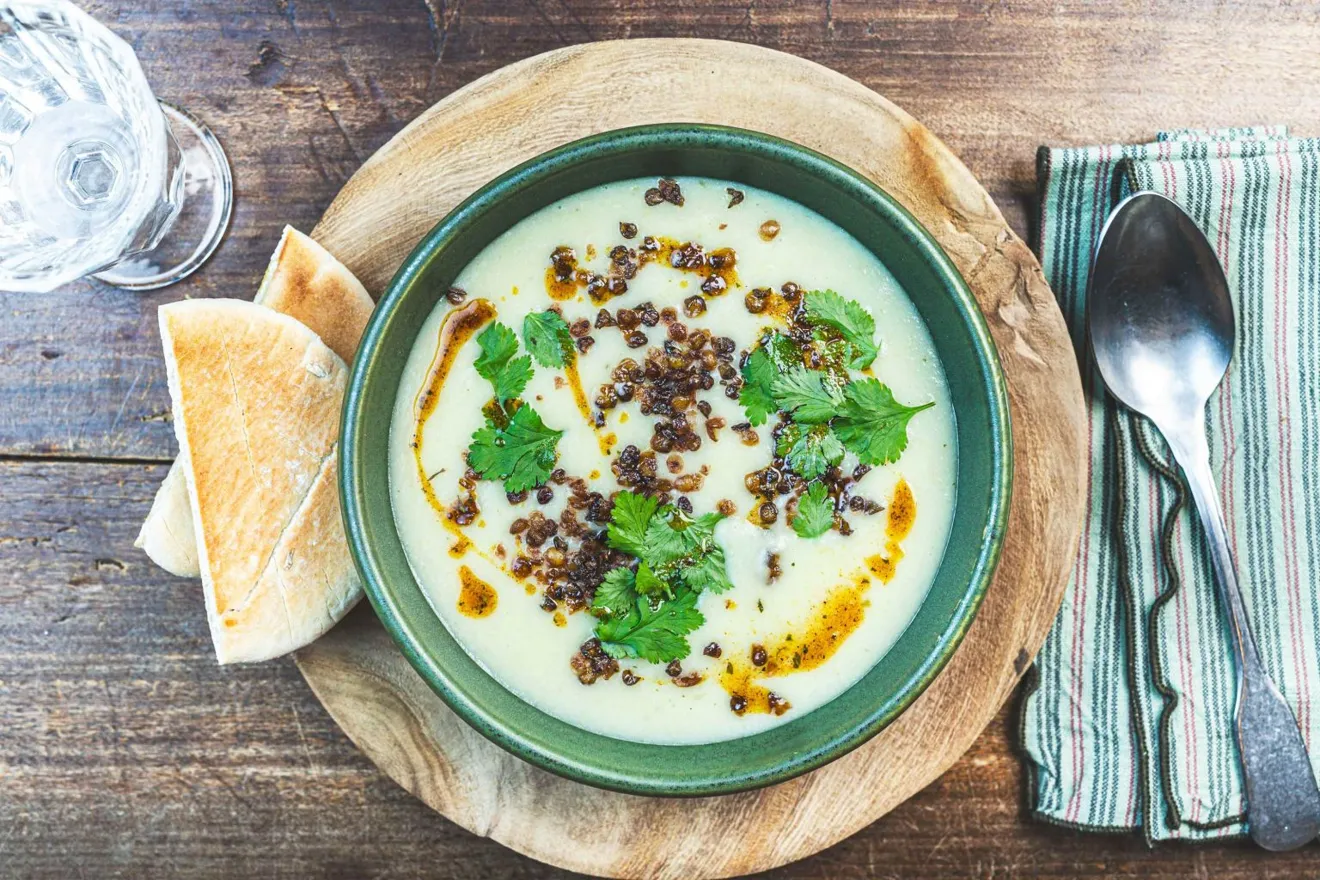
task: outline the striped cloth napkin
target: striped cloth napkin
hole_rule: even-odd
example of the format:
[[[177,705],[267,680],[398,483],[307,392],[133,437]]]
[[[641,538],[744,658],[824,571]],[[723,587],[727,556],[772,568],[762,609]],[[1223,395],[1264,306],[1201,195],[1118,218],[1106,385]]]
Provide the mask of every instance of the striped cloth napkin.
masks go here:
[[[1320,140],[1289,138],[1283,128],[1244,128],[1212,132],[1178,131],[1145,145],[1041,149],[1037,160],[1041,210],[1038,235],[1040,260],[1071,328],[1089,401],[1089,504],[1078,556],[1062,609],[1037,661],[1033,684],[1023,702],[1021,737],[1027,760],[1033,813],[1041,820],[1091,830],[1141,829],[1147,840],[1228,838],[1245,834],[1245,799],[1233,729],[1235,672],[1200,530],[1178,471],[1163,441],[1148,423],[1108,399],[1085,343],[1085,296],[1092,254],[1105,218],[1119,197],[1133,190],[1155,190],[1177,201],[1204,230],[1226,270],[1237,314],[1237,344],[1226,380],[1210,402],[1206,429],[1249,613],[1265,666],[1295,711],[1314,760],[1320,759],[1320,466]]]

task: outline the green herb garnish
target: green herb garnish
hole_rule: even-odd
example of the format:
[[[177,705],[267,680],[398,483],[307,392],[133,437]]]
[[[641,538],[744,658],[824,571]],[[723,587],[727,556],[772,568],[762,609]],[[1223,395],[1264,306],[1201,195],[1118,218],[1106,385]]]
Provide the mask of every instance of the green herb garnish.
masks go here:
[[[842,335],[854,350],[849,365],[852,369],[861,370],[871,365],[878,353],[878,348],[874,342],[875,324],[873,317],[859,304],[827,289],[810,291],[805,294],[804,307],[807,323],[818,326],[828,326]]]
[[[679,589],[671,599],[652,605],[645,597],[639,597],[626,614],[608,617],[597,624],[596,633],[604,650],[616,658],[635,657],[654,663],[665,663],[688,656],[691,650],[686,636],[704,623],[704,617],[696,607],[699,593],[688,589]]]
[[[833,504],[823,483],[814,481],[809,487],[808,492],[799,499],[797,512],[792,522],[792,527],[799,537],[810,539],[818,537],[831,529],[833,525]]]
[[[844,392],[845,402],[843,411],[834,422],[833,426],[844,446],[857,455],[862,464],[873,465],[887,464],[898,459],[907,446],[907,425],[914,414],[935,405],[931,402],[914,406],[907,406],[897,402],[889,388],[875,379],[870,378],[849,383]]]
[[[778,407],[773,396],[773,384],[778,374],[765,347],[762,346],[753,351],[742,368],[742,377],[744,382],[739,395],[739,402],[744,408],[749,422],[753,425],[763,425],[770,414],[776,411]]]
[[[772,386],[772,394],[779,409],[792,413],[793,420],[800,424],[819,424],[827,422],[837,414],[843,401],[843,396],[837,388],[825,382],[823,373],[798,365],[775,377]]]
[[[608,545],[638,558],[637,570],[613,569],[598,588],[591,609],[601,620],[595,631],[605,650],[616,656],[635,656],[658,663],[685,658],[690,650],[684,636],[699,626],[704,620],[695,607],[698,594],[705,589],[716,593],[731,588],[723,549],[714,539],[714,529],[723,517],[717,512],[690,519],[674,506],[660,507],[654,499],[623,490],[616,495],[607,534]]]
[[[626,491],[620,491],[615,498],[607,533],[609,546],[642,559],[648,525],[658,508],[658,502],[652,498]]]
[[[806,426],[790,423],[782,428],[777,438],[776,454],[786,459],[788,466],[801,477],[810,480],[824,474],[828,467],[840,465],[846,449],[828,425],[814,425]]]
[[[597,586],[590,609],[599,616],[614,616],[628,613],[635,604],[637,597],[635,589],[636,574],[629,568],[619,567],[608,572],[601,583]]]
[[[547,368],[561,368],[570,363],[575,355],[574,345],[568,325],[560,314],[552,309],[537,313],[530,313],[525,317],[522,330],[524,343],[536,362]]]
[[[476,371],[494,386],[496,400],[501,404],[518,396],[526,386],[532,375],[531,359],[525,355],[517,358],[518,342],[514,332],[501,323],[495,322],[480,333],[476,341],[482,350],[475,363]]]
[[[873,378],[850,380],[847,368],[858,370],[869,367],[877,355],[874,318],[860,305],[829,289],[805,293],[802,310],[796,319],[814,328],[809,339],[802,342],[799,323],[793,337],[774,331],[766,334],[744,364],[739,399],[752,425],[764,425],[772,413],[781,412],[789,422],[777,429],[776,451],[796,474],[810,480],[823,474],[828,467],[841,464],[845,448],[869,466],[897,461],[907,445],[907,425],[913,415],[933,405],[929,403],[911,407],[896,402],[889,388]]]
[[[670,595],[672,591],[669,584],[657,576],[654,571],[643,561],[638,567],[635,577],[635,590],[640,595],[655,599]]]
[[[468,464],[486,479],[503,479],[506,492],[518,492],[538,486],[547,480],[555,463],[557,443],[564,433],[548,428],[530,405],[523,404],[513,411],[506,424],[502,425],[488,415],[485,426],[474,433],[468,453]]]
[[[720,593],[732,588],[733,584],[728,578],[725,557],[722,549],[717,545],[710,551],[696,556],[686,565],[679,570],[679,575],[686,585],[696,591],[709,591],[713,593]]]

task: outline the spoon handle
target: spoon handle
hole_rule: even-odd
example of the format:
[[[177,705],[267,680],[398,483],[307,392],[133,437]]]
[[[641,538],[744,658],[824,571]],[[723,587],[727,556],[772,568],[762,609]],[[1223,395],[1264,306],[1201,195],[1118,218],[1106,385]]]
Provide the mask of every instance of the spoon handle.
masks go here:
[[[1221,605],[1227,616],[1237,671],[1236,731],[1246,784],[1248,823],[1251,836],[1261,847],[1275,851],[1291,850],[1312,840],[1320,830],[1320,793],[1296,718],[1263,667],[1250,627],[1225,529],[1224,517],[1210,464],[1202,417],[1176,436],[1166,431],[1171,447],[1186,476],[1209,546]]]

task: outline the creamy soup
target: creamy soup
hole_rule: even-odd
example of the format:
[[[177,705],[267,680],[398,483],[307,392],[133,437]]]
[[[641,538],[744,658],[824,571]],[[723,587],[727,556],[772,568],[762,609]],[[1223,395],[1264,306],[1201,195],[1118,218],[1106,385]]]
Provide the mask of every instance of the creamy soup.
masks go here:
[[[709,178],[620,181],[576,194],[529,216],[489,245],[467,266],[421,328],[407,363],[391,425],[391,493],[398,529],[414,574],[443,623],[474,659],[520,698],[579,727],[629,741],[699,743],[747,736],[802,715],[843,693],[888,651],[922,603],[943,555],[955,502],[955,416],[927,328],[881,261],[835,224],[779,195]]]

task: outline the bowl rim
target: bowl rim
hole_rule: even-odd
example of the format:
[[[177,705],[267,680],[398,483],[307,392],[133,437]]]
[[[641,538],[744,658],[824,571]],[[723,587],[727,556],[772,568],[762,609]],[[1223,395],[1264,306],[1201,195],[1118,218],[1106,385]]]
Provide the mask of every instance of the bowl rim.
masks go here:
[[[401,263],[367,324],[353,362],[341,414],[339,488],[343,521],[350,552],[374,611],[411,666],[456,715],[488,739],[532,765],[572,780],[613,791],[646,796],[706,796],[737,793],[784,782],[833,761],[868,741],[908,709],[948,664],[975,617],[994,574],[1004,541],[1013,483],[1013,443],[1007,387],[997,351],[979,304],[946,252],[920,222],[881,187],[854,169],[800,144],[760,132],[728,126],[694,123],[660,123],[610,130],[573,141],[532,157],[482,185],[434,225]],[[681,149],[693,138],[715,141],[722,148],[791,153],[817,176],[862,193],[915,249],[952,300],[974,342],[974,354],[986,373],[985,390],[992,432],[989,516],[970,580],[952,616],[917,671],[862,722],[832,734],[821,744],[765,770],[685,781],[628,775],[565,757],[530,740],[518,730],[466,697],[403,617],[395,588],[375,557],[364,520],[363,452],[358,438],[372,428],[361,417],[370,366],[379,355],[388,320],[434,260],[460,230],[504,198],[506,190],[544,178],[604,151],[624,153],[639,149],[655,149],[657,139],[674,141],[667,147]],[[563,722],[589,735],[650,748],[698,748],[719,743],[674,746],[623,740]],[[492,681],[521,700],[507,685],[487,672]]]

